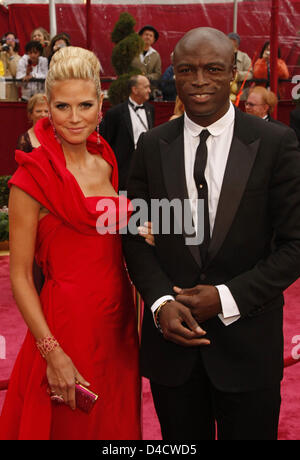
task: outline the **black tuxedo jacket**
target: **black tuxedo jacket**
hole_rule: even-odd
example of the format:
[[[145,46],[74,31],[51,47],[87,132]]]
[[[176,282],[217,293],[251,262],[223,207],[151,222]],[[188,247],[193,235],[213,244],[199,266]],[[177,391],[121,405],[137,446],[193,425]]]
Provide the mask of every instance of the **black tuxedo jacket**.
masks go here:
[[[100,133],[108,142],[112,148],[115,154],[117,160],[119,173],[119,190],[126,190],[126,186],[128,173],[132,159],[133,153],[135,149],[132,124],[128,104],[128,100],[111,108],[107,111],[101,124],[100,125]],[[154,106],[146,101],[145,106],[149,129],[151,129],[154,125]]]
[[[297,105],[295,109],[290,112],[290,126],[295,132],[299,142],[300,144],[300,107]]]
[[[198,246],[186,245],[184,234],[155,235],[155,248],[148,246],[141,237],[128,234],[124,238],[124,249],[130,276],[145,302],[141,350],[141,367],[143,375],[158,383],[174,386],[184,383],[188,378],[200,353],[210,379],[217,388],[224,391],[248,391],[272,385],[280,381],[283,371],[283,290],[298,278],[300,270],[300,152],[297,147],[297,140],[291,128],[276,125],[236,110],[234,133],[226,168],[216,215],[215,223],[205,266],[201,263]],[[166,294],[173,294],[173,285],[188,288],[198,284],[226,285],[230,290],[240,310],[241,318],[230,326],[225,326],[217,316],[202,325],[211,341],[211,346],[187,348],[165,340],[155,326],[150,308],[157,299]],[[150,203],[151,199],[184,199],[188,197],[185,179],[183,121],[183,116],[158,127],[140,137],[128,183],[128,198],[141,198]]]

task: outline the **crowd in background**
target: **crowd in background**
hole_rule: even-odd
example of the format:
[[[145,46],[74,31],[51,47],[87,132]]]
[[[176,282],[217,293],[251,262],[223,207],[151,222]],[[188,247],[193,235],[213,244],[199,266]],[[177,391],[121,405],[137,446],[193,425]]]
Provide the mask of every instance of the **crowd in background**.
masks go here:
[[[32,31],[30,40],[25,46],[25,54],[21,57],[19,53],[20,49],[19,40],[13,32],[8,32],[3,35],[0,47],[0,76],[5,77],[6,83],[0,87],[0,99],[14,101],[19,100],[28,101],[33,94],[44,92],[44,82],[52,56],[59,48],[71,45],[71,37],[65,32],[57,34],[51,39],[49,32],[40,26]],[[159,38],[159,33],[152,25],[146,25],[138,32],[144,42],[144,51],[133,60],[133,66],[139,69],[141,73],[150,80],[152,89],[151,98],[157,100],[176,101],[176,91],[171,52],[169,66],[162,73],[162,63],[160,55],[154,47]],[[235,83],[236,93],[241,90],[241,100],[246,100],[249,88],[256,85],[263,86],[269,89],[270,85],[270,41],[265,42],[262,47],[259,58],[252,61],[248,54],[240,50],[241,38],[237,33],[229,33],[229,37],[232,41],[235,51],[237,74]],[[278,54],[278,74],[279,82],[278,97],[282,97],[282,85],[284,80],[288,80],[290,75],[286,64],[280,55],[280,48]]]
[[[60,33],[56,35],[51,39],[49,33],[42,27],[32,30],[30,41],[25,44],[25,54],[21,57],[19,53],[20,48],[20,44],[16,35],[12,32],[5,33],[1,40],[0,51],[0,77],[5,77],[6,83],[1,87],[0,94],[0,99],[12,101],[20,100],[26,102],[36,93],[40,93],[44,91],[44,82],[47,75],[49,64],[54,53],[60,48],[71,44],[70,36],[66,33]]]

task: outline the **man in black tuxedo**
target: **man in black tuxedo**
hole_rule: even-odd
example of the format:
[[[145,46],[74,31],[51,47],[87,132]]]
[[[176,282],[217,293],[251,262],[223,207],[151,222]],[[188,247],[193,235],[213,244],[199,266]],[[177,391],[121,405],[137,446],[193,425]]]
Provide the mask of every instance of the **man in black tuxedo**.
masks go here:
[[[245,110],[248,114],[257,116],[265,120],[265,121],[274,123],[280,125],[284,124],[275,119],[271,116],[275,108],[278,103],[278,99],[275,93],[261,86],[256,86],[250,90],[247,99],[245,103]]]
[[[167,210],[149,216],[153,223],[155,236],[155,248],[150,246],[132,232],[124,236],[124,249],[129,273],[145,303],[141,349],[141,372],[150,379],[153,397],[164,439],[175,440],[215,439],[215,420],[218,428],[218,440],[276,439],[280,406],[280,384],[283,373],[283,291],[298,278],[300,270],[300,155],[295,135],[290,128],[269,123],[235,109],[229,100],[230,84],[235,75],[233,47],[223,32],[208,28],[199,28],[188,32],[175,47],[174,62],[177,92],[185,107],[185,115],[158,127],[140,137],[128,183],[128,197],[144,199],[149,208],[154,200],[177,201],[177,208],[173,207],[174,225],[164,234],[157,216],[166,215]],[[178,200],[183,204],[188,203],[184,216],[192,215],[194,226],[201,242],[198,246],[185,226],[183,232],[178,232],[181,217],[178,211]],[[138,221],[139,209],[130,220]]]
[[[290,126],[295,132],[298,139],[300,145],[300,107],[298,104],[295,109],[290,112]]]
[[[114,151],[117,160],[119,173],[119,190],[126,190],[126,185],[128,173],[135,148],[139,137],[141,133],[150,130],[154,125],[154,106],[147,102],[151,92],[150,83],[147,77],[141,75],[137,75],[130,78],[129,83],[129,98],[126,102],[116,105],[108,110],[100,126],[101,135],[106,139]]]

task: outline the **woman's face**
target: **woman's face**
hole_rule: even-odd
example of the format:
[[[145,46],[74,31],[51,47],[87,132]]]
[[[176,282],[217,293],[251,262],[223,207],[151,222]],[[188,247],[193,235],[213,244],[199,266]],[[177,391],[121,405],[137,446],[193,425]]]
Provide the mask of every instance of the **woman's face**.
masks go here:
[[[8,34],[6,37],[6,41],[7,45],[12,46],[13,50],[15,48],[16,40],[15,36],[12,34]]]
[[[42,32],[38,29],[37,29],[33,32],[32,39],[32,40],[37,41],[43,45],[44,43],[44,36]]]
[[[49,106],[54,127],[57,135],[63,144],[70,145],[84,145],[88,137],[95,129],[98,123],[98,115],[102,105],[103,95],[98,101],[96,90],[95,83],[89,80],[72,79],[68,80],[55,82],[52,88]]]
[[[38,102],[34,105],[31,115],[30,113],[30,118],[34,126],[39,119],[43,118],[48,116],[48,105],[46,101],[44,102]]]

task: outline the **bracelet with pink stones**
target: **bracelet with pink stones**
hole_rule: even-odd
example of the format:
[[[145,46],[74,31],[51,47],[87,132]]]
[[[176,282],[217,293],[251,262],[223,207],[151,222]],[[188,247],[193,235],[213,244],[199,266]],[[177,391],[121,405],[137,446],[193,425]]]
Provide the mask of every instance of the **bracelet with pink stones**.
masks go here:
[[[60,346],[57,340],[52,336],[47,336],[36,341],[36,345],[41,354],[41,355],[44,359],[49,353],[55,349]]]

